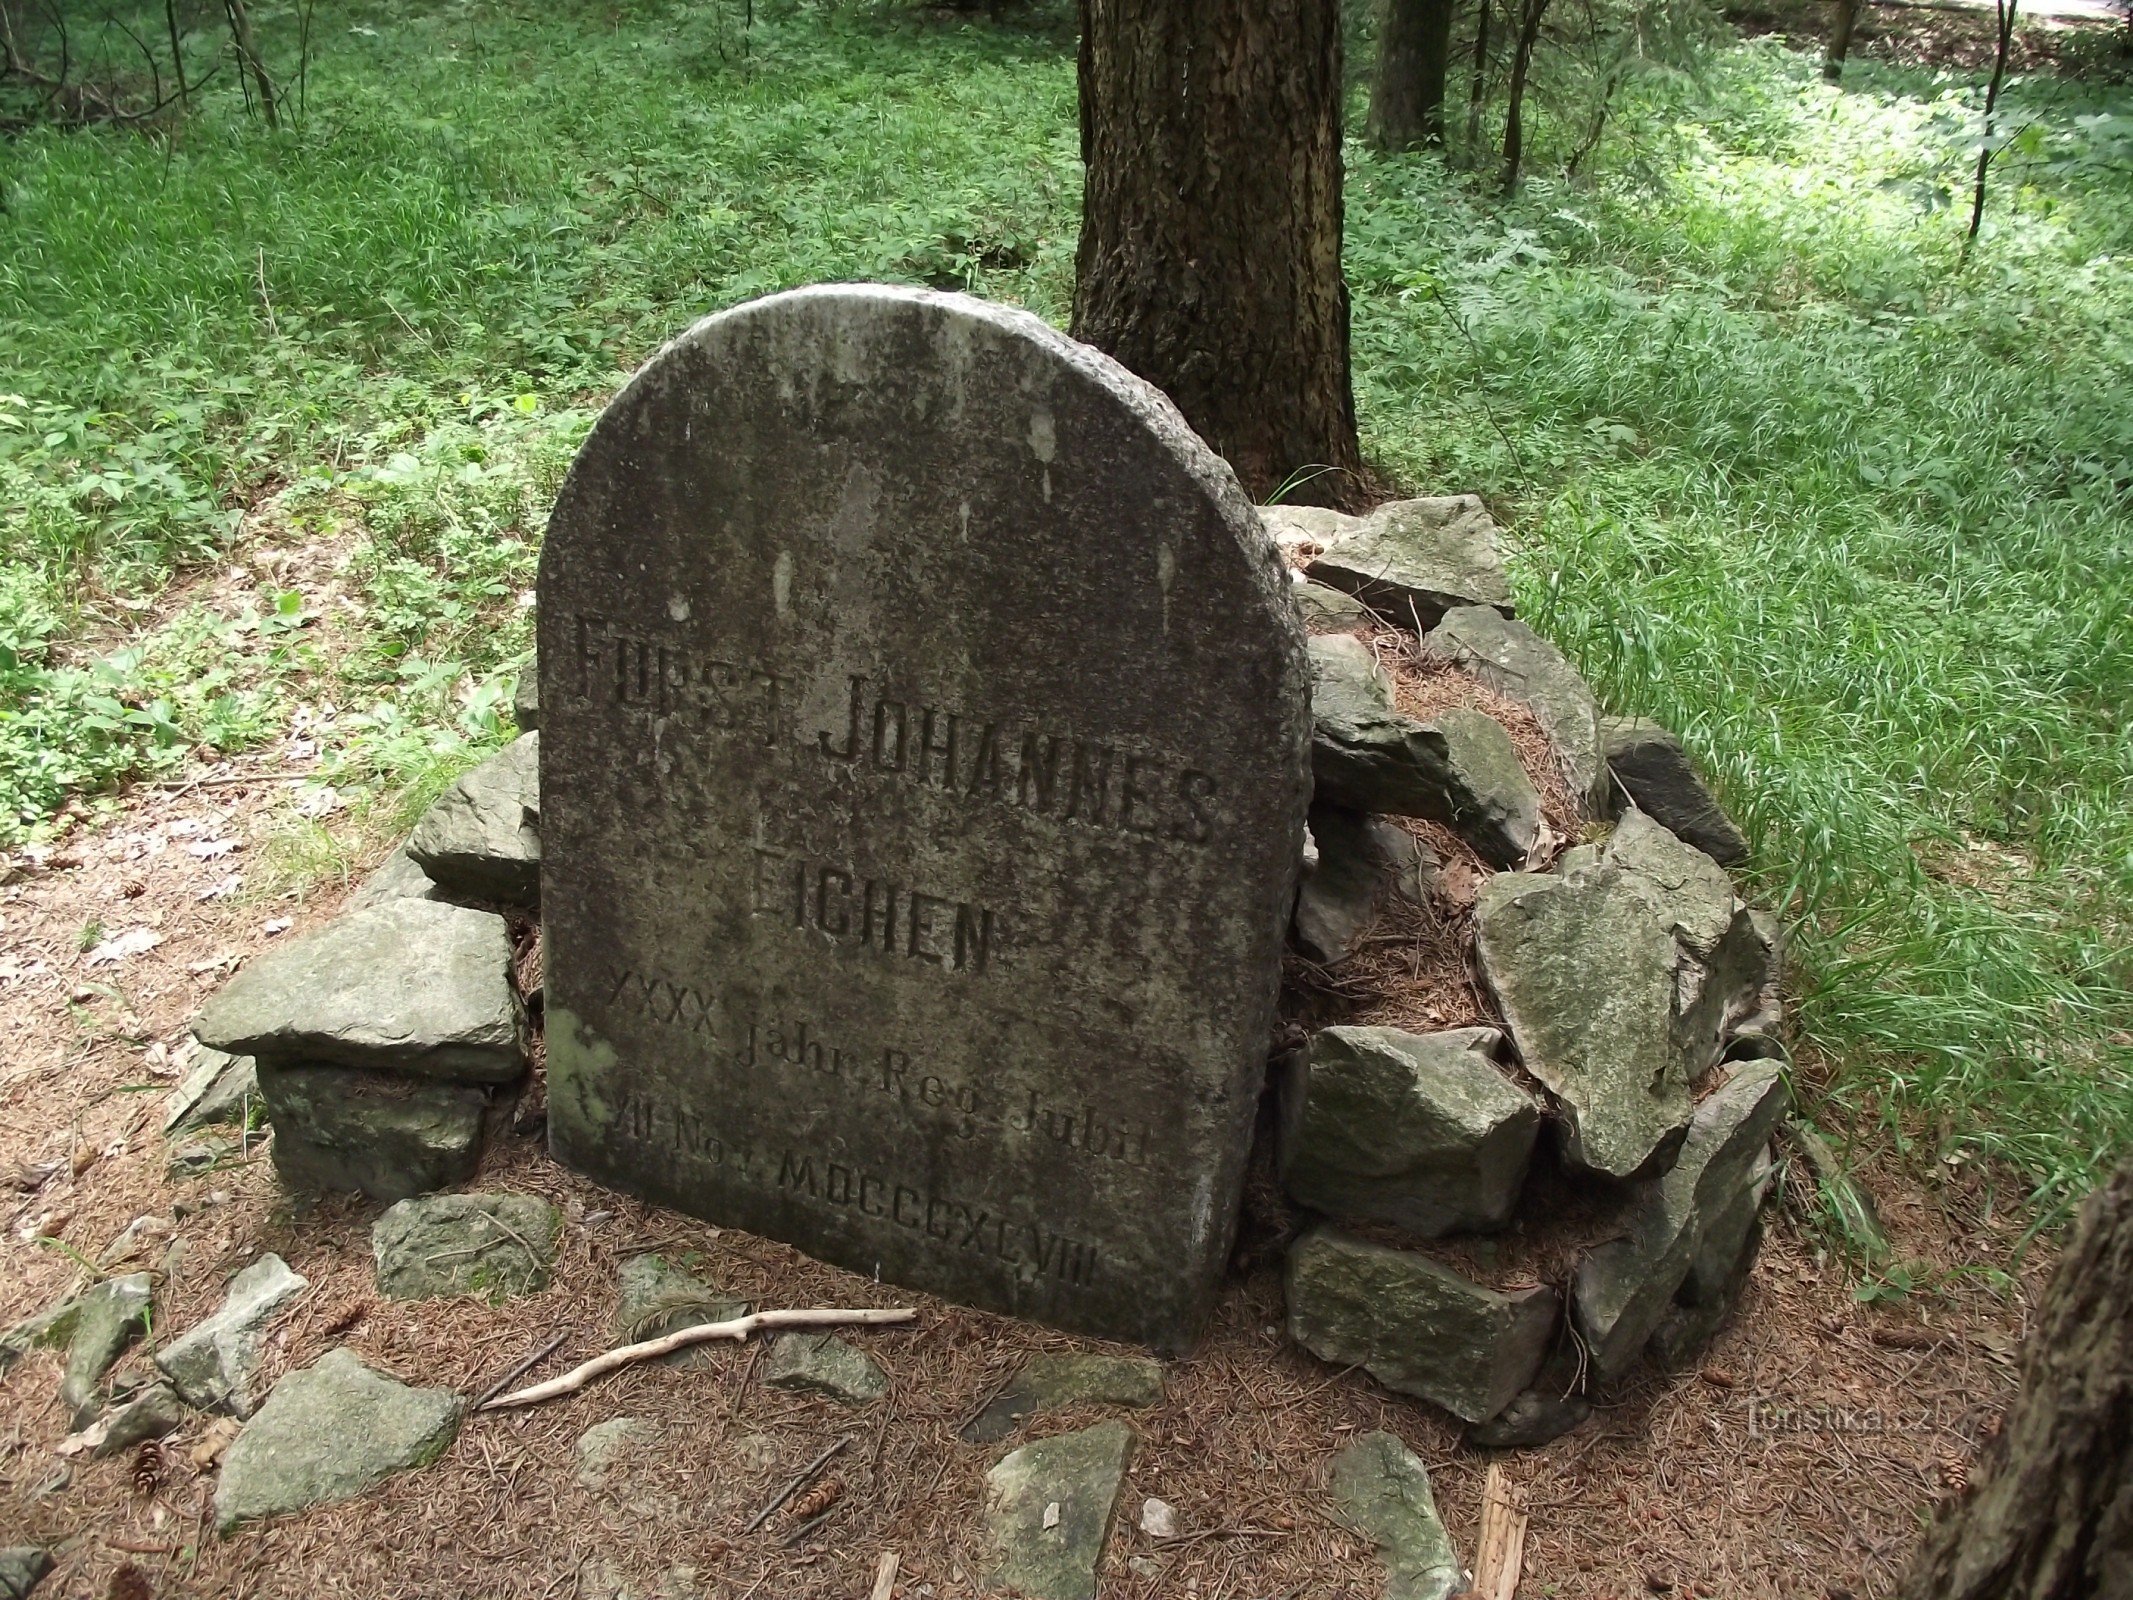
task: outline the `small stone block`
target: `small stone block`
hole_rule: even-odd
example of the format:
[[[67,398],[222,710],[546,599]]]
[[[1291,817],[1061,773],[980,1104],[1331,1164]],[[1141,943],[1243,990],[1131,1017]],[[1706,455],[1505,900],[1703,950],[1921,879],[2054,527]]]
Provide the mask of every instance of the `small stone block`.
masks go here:
[[[1081,1431],[1036,1441],[1009,1454],[987,1473],[984,1521],[995,1556],[986,1578],[988,1588],[1038,1600],[1096,1600],[1098,1568],[1114,1517],[1119,1491],[1137,1440],[1134,1430],[1123,1421],[1110,1420]]]
[[[453,1193],[400,1200],[377,1219],[372,1231],[377,1286],[387,1298],[407,1300],[479,1294],[495,1301],[545,1290],[554,1264],[561,1215],[546,1202],[530,1195],[498,1193]]]
[[[887,1376],[871,1356],[833,1335],[790,1333],[778,1337],[766,1365],[763,1381],[771,1387],[824,1396],[845,1405],[862,1405],[880,1398],[889,1389]]]

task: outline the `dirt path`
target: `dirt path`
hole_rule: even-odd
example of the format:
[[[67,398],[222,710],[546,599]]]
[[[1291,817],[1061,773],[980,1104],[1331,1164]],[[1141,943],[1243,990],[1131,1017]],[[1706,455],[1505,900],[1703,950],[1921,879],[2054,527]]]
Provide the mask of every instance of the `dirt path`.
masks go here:
[[[983,1472],[1014,1441],[1094,1420],[1095,1412],[1041,1417],[1008,1445],[962,1445],[956,1431],[1032,1350],[1087,1344],[820,1267],[784,1246],[640,1205],[556,1168],[535,1140],[504,1140],[480,1183],[548,1196],[569,1218],[554,1287],[509,1304],[380,1302],[370,1284],[369,1205],[292,1210],[263,1156],[181,1183],[166,1179],[160,1108],[187,1022],[217,983],[248,955],[329,913],[340,891],[263,904],[232,888],[280,817],[285,775],[266,757],[183,788],[135,793],[110,825],[12,869],[0,897],[0,1168],[12,1180],[0,1244],[0,1326],[54,1301],[139,1217],[133,1248],[106,1268],[165,1270],[155,1325],[167,1337],[214,1307],[227,1274],[265,1249],[279,1252],[313,1284],[272,1340],[270,1379],[341,1343],[403,1381],[475,1391],[559,1330],[567,1338],[547,1372],[610,1344],[618,1263],[652,1248],[757,1306],[916,1304],[917,1328],[857,1336],[893,1377],[889,1399],[856,1412],[760,1386],[751,1352],[718,1350],[700,1367],[645,1367],[536,1410],[474,1418],[442,1460],[353,1502],[219,1540],[201,1537],[214,1468],[194,1462],[206,1417],[172,1438],[156,1494],[137,1495],[130,1458],[61,1465],[57,1359],[38,1351],[0,1384],[0,1544],[34,1540],[62,1551],[41,1597],[103,1597],[129,1562],[159,1596],[712,1596],[863,1595],[880,1551],[901,1553],[903,1596],[974,1596]],[[1695,1372],[1641,1379],[1571,1437],[1506,1461],[1532,1512],[1524,1595],[1875,1596],[1888,1591],[1926,1505],[1960,1479],[1962,1458],[2010,1391],[2023,1296],[2003,1302],[1969,1280],[1883,1308],[1860,1303],[1844,1270],[1821,1260],[1788,1208],[1780,1212],[1738,1314]],[[1132,1418],[1144,1438],[1105,1563],[1104,1596],[1322,1600],[1380,1592],[1370,1553],[1334,1519],[1322,1486],[1328,1457],[1360,1430],[1391,1428],[1429,1463],[1447,1525],[1470,1559],[1484,1465],[1442,1414],[1304,1356],[1282,1336],[1279,1273],[1266,1263],[1234,1281],[1201,1348],[1171,1368],[1167,1401]],[[1942,1267],[2007,1260],[2016,1224],[1984,1215],[1977,1190],[1928,1195],[1869,1171],[1901,1251]],[[783,1516],[746,1533],[751,1514],[826,1443],[848,1432],[833,1514],[798,1543]],[[626,1414],[650,1420],[657,1443],[599,1487],[579,1481],[573,1443],[592,1424]],[[1187,1536],[1158,1542],[1136,1528],[1142,1497],[1175,1504]]]

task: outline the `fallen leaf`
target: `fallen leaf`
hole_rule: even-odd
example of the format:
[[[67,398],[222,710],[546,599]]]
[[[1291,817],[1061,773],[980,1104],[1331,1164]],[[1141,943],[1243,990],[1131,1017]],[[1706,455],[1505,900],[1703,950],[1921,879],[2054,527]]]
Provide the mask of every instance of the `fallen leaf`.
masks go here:
[[[216,1419],[210,1423],[199,1440],[194,1443],[189,1452],[189,1459],[195,1470],[205,1471],[217,1464],[239,1431],[239,1425],[235,1419],[225,1417]]]
[[[293,924],[293,918],[282,917],[268,920],[262,927],[261,932],[265,935],[271,937],[287,931]]]
[[[219,859],[230,854],[239,848],[240,840],[221,838],[191,843],[184,846],[186,853],[204,861]]]
[[[153,949],[162,942],[162,936],[150,928],[135,928],[106,939],[94,947],[85,957],[85,965],[92,967],[111,965]]]

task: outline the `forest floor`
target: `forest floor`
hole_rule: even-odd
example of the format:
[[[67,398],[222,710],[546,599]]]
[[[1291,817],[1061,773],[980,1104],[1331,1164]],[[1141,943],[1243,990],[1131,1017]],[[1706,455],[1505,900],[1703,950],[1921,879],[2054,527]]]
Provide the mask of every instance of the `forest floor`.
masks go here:
[[[200,1004],[238,963],[332,914],[338,888],[249,900],[222,890],[274,836],[303,761],[274,751],[147,790],[1,886],[0,1169],[16,1181],[0,1243],[0,1326],[31,1313],[80,1283],[84,1258],[107,1270],[165,1269],[157,1336],[184,1329],[216,1306],[228,1274],[263,1251],[279,1252],[312,1285],[270,1344],[266,1382],[342,1343],[405,1382],[475,1393],[558,1332],[566,1336],[542,1376],[612,1344],[618,1262],[652,1249],[754,1305],[916,1305],[915,1327],[854,1336],[891,1375],[891,1398],[858,1412],[761,1386],[750,1349],[717,1350],[699,1367],[644,1366],[532,1410],[476,1415],[441,1460],[352,1502],[217,1539],[204,1533],[214,1470],[195,1457],[214,1424],[201,1416],[169,1441],[154,1495],[138,1493],[131,1456],[62,1462],[57,1357],[37,1351],[0,1384],[0,1517],[11,1539],[57,1546],[54,1600],[101,1600],[130,1563],[156,1596],[536,1597],[859,1596],[881,1551],[901,1556],[903,1596],[975,1597],[984,1471],[1006,1446],[964,1445],[955,1434],[1032,1350],[1098,1347],[814,1264],[787,1247],[621,1198],[553,1164],[536,1138],[492,1148],[478,1185],[545,1196],[567,1217],[552,1287],[520,1300],[395,1303],[375,1296],[365,1202],[294,1209],[261,1151],[179,1183],[167,1178],[160,1115],[172,1057]],[[1531,1518],[1525,1596],[1870,1597],[1887,1593],[1931,1506],[1955,1487],[2014,1384],[2018,1343],[2050,1252],[2034,1250],[2020,1282],[1999,1278],[2024,1229],[1974,1176],[1921,1189],[1907,1164],[1882,1158],[1862,1170],[1915,1288],[1875,1293],[1824,1242],[1817,1206],[1787,1180],[1763,1254],[1731,1323],[1692,1370],[1631,1380],[1578,1433],[1502,1460]],[[1442,1413],[1303,1354],[1284,1335],[1276,1253],[1246,1249],[1199,1348],[1171,1366],[1163,1404],[1132,1417],[1142,1439],[1104,1572],[1105,1597],[1332,1600],[1377,1593],[1378,1567],[1323,1494],[1326,1463],[1357,1432],[1390,1428],[1426,1461],[1446,1525],[1471,1562],[1485,1462]],[[792,1517],[744,1525],[819,1449],[848,1433],[833,1515],[795,1543]],[[650,1419],[657,1437],[601,1484],[581,1481],[573,1442],[590,1425],[621,1415]],[[1178,1508],[1183,1534],[1163,1541],[1137,1531],[1140,1500],[1152,1495]],[[1042,1433],[1094,1419],[1066,1411],[1043,1418]]]

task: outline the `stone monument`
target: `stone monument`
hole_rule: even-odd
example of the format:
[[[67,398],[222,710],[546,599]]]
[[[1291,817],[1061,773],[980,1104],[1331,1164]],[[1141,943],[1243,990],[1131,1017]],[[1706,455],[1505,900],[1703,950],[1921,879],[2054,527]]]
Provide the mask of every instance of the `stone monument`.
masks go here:
[[[1154,389],[1028,315],[956,295],[841,285],[780,294],[704,320],[658,354],[607,409],[573,466],[548,529],[540,573],[540,787],[550,1126],[558,1158],[615,1186],[897,1283],[1080,1332],[1178,1348],[1191,1338],[1228,1251],[1268,1041],[1309,792],[1307,671],[1299,617],[1277,552],[1229,472]]]

